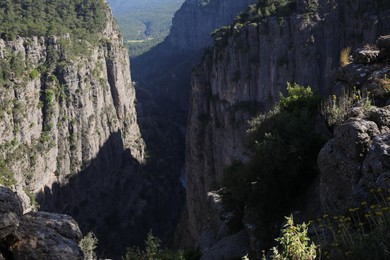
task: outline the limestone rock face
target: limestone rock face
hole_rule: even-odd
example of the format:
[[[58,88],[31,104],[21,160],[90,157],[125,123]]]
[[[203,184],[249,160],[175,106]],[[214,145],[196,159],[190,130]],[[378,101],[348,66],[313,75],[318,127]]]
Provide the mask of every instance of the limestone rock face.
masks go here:
[[[357,117],[352,117],[346,122],[336,127],[334,131],[334,138],[327,143],[321,151],[318,157],[318,165],[320,172],[320,199],[322,210],[329,212],[340,212],[368,198],[371,189],[381,187],[379,188],[387,189],[389,185],[387,179],[390,172],[388,157],[390,141],[389,137],[390,133],[388,125],[390,106],[381,108],[373,107],[369,110],[357,114]]]
[[[21,194],[26,190],[31,193],[42,191],[45,186],[50,187],[53,182],[66,183],[68,178],[88,166],[97,155],[102,146],[114,133],[120,133],[121,139],[105,154],[111,164],[120,164],[121,158],[116,156],[115,150],[128,149],[133,157],[140,161],[143,161],[143,143],[137,123],[134,101],[136,94],[130,78],[128,53],[122,43],[119,32],[111,14],[107,13],[108,21],[96,44],[84,43],[85,50],[78,51],[72,41],[72,35],[45,37],[18,38],[13,41],[0,40],[0,57],[12,64],[13,57],[17,57],[17,61],[24,70],[19,75],[11,73],[10,80],[1,83],[0,92],[0,157],[12,171],[17,182],[16,188]]]
[[[212,45],[212,39],[210,35],[215,29],[228,24],[233,20],[233,18],[246,9],[248,5],[258,3],[254,0],[243,0],[239,1],[227,0],[187,0],[177,12],[176,12],[172,22],[173,24],[170,33],[167,38],[166,42],[182,51],[195,51]]]
[[[348,1],[319,1],[314,10],[308,11],[308,1],[297,1],[297,11],[283,17],[272,16],[261,22],[239,23],[231,27],[225,38],[216,38],[216,47],[207,53],[202,61],[192,74],[192,92],[186,145],[188,233],[195,243],[200,243],[205,224],[205,214],[209,211],[207,193],[221,181],[224,168],[237,159],[245,161],[245,131],[247,122],[256,112],[269,109],[279,98],[279,92],[285,93],[287,81],[310,86],[321,94],[329,94],[330,73],[339,66],[339,57],[341,49],[349,46],[353,48],[364,42],[374,43],[378,36],[390,31],[389,14],[388,10],[368,11],[376,9],[372,1],[360,1],[352,3]],[[332,155],[338,158],[345,159],[339,170],[349,169],[350,176],[342,177],[354,183],[358,181],[360,167],[356,160],[363,160],[370,147],[372,138],[380,131],[373,122],[365,122],[362,129],[353,127],[356,122],[351,122],[346,129],[339,128],[340,132],[349,131],[360,141],[355,145],[346,143],[345,151]],[[330,151],[339,145],[337,138],[325,147]],[[354,16],[356,11],[363,12],[359,17]],[[364,9],[367,4],[373,8]],[[326,158],[330,161],[336,158]]]
[[[30,212],[25,215],[22,214],[22,205],[19,199],[10,189],[0,186],[0,235],[1,239],[0,246],[2,250],[7,250],[9,255],[2,257],[12,257],[12,259],[83,259],[83,254],[78,244],[82,237],[81,232],[76,222],[69,216],[44,212]]]

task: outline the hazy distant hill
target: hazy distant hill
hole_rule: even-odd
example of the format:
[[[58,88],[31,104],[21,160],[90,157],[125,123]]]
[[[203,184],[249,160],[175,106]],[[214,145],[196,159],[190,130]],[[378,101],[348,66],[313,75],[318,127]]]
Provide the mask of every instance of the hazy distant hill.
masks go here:
[[[167,35],[171,26],[171,20],[176,10],[180,7],[184,0],[145,0],[141,1],[137,0],[108,0],[116,19],[117,20],[123,34],[125,42],[129,45],[130,56],[137,56],[143,53],[163,40]]]

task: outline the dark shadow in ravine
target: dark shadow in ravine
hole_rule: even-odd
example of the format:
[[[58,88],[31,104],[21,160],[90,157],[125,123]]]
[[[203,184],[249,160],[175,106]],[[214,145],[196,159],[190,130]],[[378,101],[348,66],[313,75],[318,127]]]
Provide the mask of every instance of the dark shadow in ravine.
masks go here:
[[[94,232],[99,240],[98,257],[106,257],[120,260],[128,246],[142,246],[147,234],[150,230],[164,242],[168,242],[171,238],[180,213],[183,198],[174,187],[179,185],[162,174],[154,174],[148,171],[148,164],[141,165],[131,156],[130,151],[123,149],[121,133],[113,133],[100,150],[98,154],[85,169],[69,178],[68,182],[64,185],[54,184],[37,195],[37,200],[40,205],[40,210],[62,213],[70,215],[75,218],[84,234],[90,231]]]

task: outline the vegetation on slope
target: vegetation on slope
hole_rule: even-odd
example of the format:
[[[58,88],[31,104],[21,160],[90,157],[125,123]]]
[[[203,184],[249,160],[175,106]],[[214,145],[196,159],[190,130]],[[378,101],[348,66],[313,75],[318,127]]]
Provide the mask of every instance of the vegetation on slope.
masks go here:
[[[249,140],[250,160],[246,163],[237,161],[227,168],[224,175],[222,194],[224,206],[229,211],[234,212],[234,217],[231,221],[231,226],[235,229],[241,229],[244,216],[251,223],[255,223],[264,234],[269,234],[276,231],[270,229],[273,221],[288,213],[302,195],[318,173],[316,161],[319,152],[326,139],[316,128],[319,111],[319,97],[314,94],[309,87],[306,88],[298,85],[288,86],[288,93],[286,97],[282,96],[280,101],[271,112],[257,116],[253,119],[249,131]]]
[[[223,47],[226,46],[228,37],[238,31],[243,27],[245,23],[255,23],[263,21],[267,18],[271,16],[282,17],[292,14],[296,11],[296,0],[266,0],[264,1],[259,1],[258,4],[250,5],[246,11],[237,16],[234,22],[230,25],[222,27],[214,31],[212,34],[217,46]]]
[[[169,33],[170,28],[172,24],[172,18],[175,12],[183,2],[183,0],[159,0],[135,1],[119,2],[115,0],[110,0],[109,2],[113,9],[114,14],[119,26],[121,29],[125,42],[129,48],[130,56],[135,57],[140,55],[164,40],[164,39]]]
[[[107,5],[101,0],[22,0],[18,1],[6,0],[0,0],[0,37],[5,40],[13,40],[18,36],[26,37],[31,36],[39,36],[60,35],[66,33],[70,33],[78,38],[87,38],[93,34],[97,33],[102,30],[106,22]]]

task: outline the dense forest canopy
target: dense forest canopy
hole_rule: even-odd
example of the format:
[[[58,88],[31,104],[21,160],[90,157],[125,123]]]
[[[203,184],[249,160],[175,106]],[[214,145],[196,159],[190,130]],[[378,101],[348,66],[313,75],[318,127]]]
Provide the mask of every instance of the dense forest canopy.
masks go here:
[[[103,0],[0,0],[0,38],[7,40],[12,40],[19,36],[38,36],[57,35],[67,33],[71,33],[80,38],[84,38],[89,35],[94,34],[102,30],[106,22],[106,16],[107,6]]]

